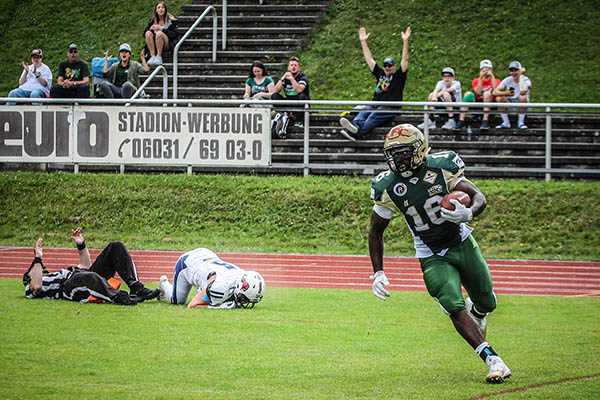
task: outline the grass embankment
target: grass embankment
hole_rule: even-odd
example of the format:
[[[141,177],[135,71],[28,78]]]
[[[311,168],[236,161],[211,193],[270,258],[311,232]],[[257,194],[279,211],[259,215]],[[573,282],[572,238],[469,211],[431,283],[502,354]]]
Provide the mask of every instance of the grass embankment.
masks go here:
[[[423,102],[438,80],[442,67],[453,66],[464,89],[478,73],[479,60],[487,57],[494,62],[498,79],[508,76],[507,65],[512,59],[521,61],[533,83],[532,102],[571,102],[600,103],[598,91],[589,89],[600,87],[600,76],[595,72],[600,64],[600,42],[594,38],[600,37],[600,9],[594,0],[563,1],[559,0],[509,0],[501,2],[486,0],[469,0],[453,3],[423,0],[386,0],[375,2],[364,0],[335,0],[331,11],[299,54],[311,84],[311,94],[314,99],[343,100],[371,100],[374,82],[364,61],[357,35],[358,26],[364,25],[371,34],[369,44],[374,57],[380,62],[388,54],[400,61],[402,48],[401,32],[410,24],[413,34],[410,39],[409,76],[404,99]],[[0,23],[3,28],[0,34],[0,96],[6,96],[18,83],[21,59],[29,62],[32,48],[42,47],[46,62],[56,74],[59,62],[66,58],[66,47],[70,42],[81,44],[81,58],[89,62],[94,57],[101,57],[106,49],[116,55],[118,43],[128,42],[134,47],[133,59],[138,59],[143,43],[142,32],[152,12],[156,0],[144,0],[125,2],[114,0],[72,0],[67,7],[48,0],[17,1],[4,0]],[[179,16],[181,4],[189,4],[192,0],[173,0],[167,2],[171,13]]]
[[[367,233],[372,204],[369,198],[370,179],[366,178],[336,177],[271,177],[220,175],[140,175],[5,172],[0,174],[0,245],[31,246],[40,233],[45,235],[45,246],[70,247],[69,231],[82,225],[89,247],[102,247],[110,240],[121,239],[132,249],[166,249],[183,250],[204,246],[220,251],[341,254],[367,254]],[[525,180],[477,180],[488,201],[488,209],[471,224],[476,228],[475,235],[487,257],[500,258],[572,259],[600,260],[600,217],[597,194],[600,190],[600,183],[554,181],[549,183]],[[414,252],[411,237],[402,218],[395,218],[386,232],[386,254],[413,256]]]
[[[402,33],[410,24],[411,30],[408,79],[403,100],[425,101],[441,76],[441,69],[447,66],[453,67],[464,91],[469,90],[472,79],[479,76],[479,61],[486,58],[492,60],[497,78],[502,79],[509,75],[508,68],[509,61],[518,60],[527,68],[527,74],[532,80],[531,102],[555,102],[600,103],[600,95],[589,88],[600,87],[600,78],[592,73],[600,63],[600,42],[591,38],[600,37],[600,9],[596,1],[590,0],[565,1],[561,0],[509,0],[500,2],[488,0],[472,0],[457,2],[417,0],[387,0],[374,2],[363,0],[337,0],[325,21],[315,33],[304,51],[300,54],[304,70],[311,79],[311,96],[316,99],[371,100],[375,82],[366,65],[358,38],[358,28],[363,25],[371,35],[368,41],[373,57],[381,64],[384,57],[393,56],[399,63],[402,52]]]

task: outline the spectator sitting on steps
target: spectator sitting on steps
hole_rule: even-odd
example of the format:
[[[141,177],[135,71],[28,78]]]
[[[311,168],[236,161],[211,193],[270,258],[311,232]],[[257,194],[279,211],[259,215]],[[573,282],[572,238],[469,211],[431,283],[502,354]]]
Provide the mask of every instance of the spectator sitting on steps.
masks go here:
[[[168,12],[165,2],[159,1],[155,7],[154,13],[154,17],[150,19],[147,26],[144,31],[143,35],[145,39],[146,45],[144,52],[143,58],[145,57],[145,53],[149,53],[150,57],[148,61],[148,65],[153,66],[160,66],[163,62],[163,54],[174,50],[176,44],[179,39],[178,22],[176,18]]]
[[[438,81],[434,90],[434,91],[429,94],[428,101],[433,102],[454,102],[462,100],[461,83],[455,79],[455,74],[454,69],[450,67],[447,67],[442,70],[442,80]],[[442,129],[452,130],[455,127],[454,114],[452,113],[453,107],[445,107],[450,111],[447,122],[442,127]],[[433,119],[428,119],[428,129],[436,129],[435,116],[432,115]],[[418,125],[418,129],[424,129],[425,123]]]
[[[310,92],[308,79],[306,75],[300,71],[300,60],[296,57],[291,57],[288,62],[287,71],[275,85],[274,92],[271,96],[271,100],[310,100]],[[277,112],[271,122],[271,127],[272,133],[284,139],[287,137],[287,128],[290,121],[298,121],[294,124],[299,127],[303,126],[304,112],[289,112]],[[283,95],[279,93],[283,91]]]
[[[273,79],[268,75],[264,64],[260,61],[254,61],[251,66],[248,78],[245,83],[245,92],[242,98],[245,100],[249,99],[254,100],[258,100],[271,98],[272,94],[274,93],[275,87]],[[254,104],[250,107],[262,107],[265,105]],[[241,105],[245,107],[245,104]]]
[[[386,57],[383,61],[383,69],[377,64],[372,55],[367,43],[370,33],[366,33],[365,27],[359,28],[359,36],[365,60],[373,76],[378,80],[373,97],[373,101],[402,101],[403,97],[403,92],[406,81],[408,64],[408,40],[411,34],[411,28],[409,27],[402,33],[403,45],[402,59],[400,65],[400,70],[396,72],[396,61],[391,57]],[[340,118],[340,123],[343,128],[340,132],[345,138],[354,141],[368,134],[375,128],[393,120],[396,114],[384,112],[362,111],[351,121],[344,117]],[[370,110],[386,110],[391,108],[387,106],[366,106],[365,109]]]
[[[22,98],[28,97],[31,98],[43,98],[48,96],[50,87],[52,80],[52,73],[49,67],[42,63],[43,54],[41,49],[34,49],[31,54],[32,64],[30,65],[23,61],[21,63],[23,69],[19,79],[19,87],[10,91],[7,97]],[[16,102],[7,102],[7,105],[16,105]],[[41,105],[41,103],[31,103],[34,105]]]
[[[139,73],[149,72],[150,68],[143,56],[142,50],[142,64],[130,60],[131,56],[131,48],[129,44],[125,43],[120,46],[119,53],[119,62],[112,65],[109,70],[108,64],[112,56],[108,56],[108,51],[105,52],[105,64],[102,73],[105,78],[111,78],[110,82],[105,80],[101,84],[103,98],[131,98],[140,85]]]
[[[495,97],[492,93],[495,88],[501,83],[493,74],[493,65],[491,61],[487,59],[485,59],[480,62],[480,73],[479,78],[475,78],[472,82],[473,91],[466,92],[462,102],[493,102]],[[489,129],[489,115],[490,107],[483,107],[484,112],[483,119],[480,130],[485,130]],[[459,120],[454,129],[456,131],[460,131],[464,125],[466,114],[464,111],[468,110],[468,107],[461,107],[461,112]]]
[[[510,76],[505,78],[494,90],[493,94],[496,95],[499,102],[524,103],[528,103],[531,86],[531,81],[527,76],[523,75],[525,70],[518,61],[512,61],[509,65]],[[507,113],[501,113],[503,123],[495,127],[498,129],[505,129],[510,128],[510,121]],[[522,112],[518,114],[518,125],[519,129],[529,129],[525,124],[525,114]],[[525,111],[525,109],[521,107],[520,111]],[[506,109],[500,108],[498,110],[504,110]]]
[[[79,47],[74,43],[68,46],[67,59],[59,64],[57,82],[50,90],[50,96],[53,98],[90,98],[89,86],[88,88],[90,72],[88,65],[79,59]]]

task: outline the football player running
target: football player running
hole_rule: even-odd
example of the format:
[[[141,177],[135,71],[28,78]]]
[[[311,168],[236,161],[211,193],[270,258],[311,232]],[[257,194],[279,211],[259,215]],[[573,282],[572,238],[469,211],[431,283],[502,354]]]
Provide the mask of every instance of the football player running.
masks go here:
[[[183,254],[176,262],[172,285],[166,276],[161,276],[159,287],[161,291],[161,299],[167,299],[173,304],[186,304],[191,288],[196,287],[197,293],[188,304],[188,308],[206,307],[211,308],[251,308],[262,299],[265,288],[265,281],[257,271],[246,271],[238,266],[221,260],[214,252],[205,248],[199,248]]]
[[[390,169],[381,173],[371,183],[371,197],[374,203],[369,232],[369,251],[374,272],[372,289],[375,295],[383,301],[391,294],[384,287],[390,284],[383,269],[383,235],[393,215],[398,212],[402,213],[413,236],[416,255],[419,259],[428,293],[437,300],[442,308],[449,316],[455,328],[490,368],[485,380],[490,383],[500,383],[511,376],[511,371],[486,340],[486,315],[496,309],[496,297],[493,291],[490,271],[477,243],[470,233],[474,230],[465,223],[478,215],[486,208],[486,200],[479,188],[464,176],[464,162],[455,152],[447,151],[429,155],[430,149],[422,132],[410,124],[394,126],[386,135],[383,152]],[[454,211],[441,208],[442,197],[455,189],[465,192],[471,197],[471,206],[467,207],[453,199]],[[462,299],[461,284],[468,293],[468,298]]]

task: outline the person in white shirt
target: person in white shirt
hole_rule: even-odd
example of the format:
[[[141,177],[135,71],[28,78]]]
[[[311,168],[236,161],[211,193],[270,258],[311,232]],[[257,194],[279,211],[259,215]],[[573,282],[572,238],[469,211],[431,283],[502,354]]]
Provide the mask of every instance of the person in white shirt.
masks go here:
[[[188,308],[206,307],[211,308],[251,308],[262,299],[265,288],[265,281],[257,271],[247,271],[234,264],[223,261],[211,250],[204,248],[199,248],[183,254],[176,262],[172,285],[166,275],[161,276],[159,287],[161,291],[161,299],[169,300],[171,304],[186,304],[192,287],[196,287],[197,293],[188,304]]]
[[[442,70],[442,80],[438,81],[434,90],[434,91],[429,94],[428,101],[433,102],[451,102],[462,101],[462,94],[461,83],[455,79],[455,74],[454,69],[450,67],[447,67]],[[442,129],[451,130],[455,128],[454,114],[452,112],[453,107],[445,107],[450,111],[447,122],[442,127]],[[436,129],[435,118],[433,119],[428,119],[428,125],[429,129]],[[425,123],[418,126],[419,129],[424,129]]]
[[[8,97],[19,98],[43,98],[48,97],[52,80],[52,73],[49,67],[42,63],[43,54],[41,49],[34,49],[31,54],[32,64],[30,65],[23,61],[21,63],[23,70],[19,79],[19,87],[9,92]],[[16,102],[7,102],[7,105],[16,105]],[[31,103],[35,105],[41,105],[41,103]]]
[[[528,103],[531,86],[531,80],[523,74],[527,71],[522,66],[520,62],[516,61],[512,61],[509,65],[510,76],[506,77],[493,91],[494,96],[497,96],[497,101],[501,102],[522,103]],[[507,113],[501,113],[502,121],[501,125],[496,126],[496,129],[507,129],[511,127],[510,121]],[[519,129],[529,129],[525,124],[525,113],[522,112],[518,114],[518,125]],[[498,110],[506,111],[502,107]],[[521,108],[520,111],[525,111],[525,108]]]

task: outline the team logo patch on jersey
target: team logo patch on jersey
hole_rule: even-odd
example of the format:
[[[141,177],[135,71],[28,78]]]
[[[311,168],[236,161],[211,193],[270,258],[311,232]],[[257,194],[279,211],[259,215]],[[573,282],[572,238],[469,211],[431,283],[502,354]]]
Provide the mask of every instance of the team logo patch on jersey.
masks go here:
[[[428,182],[426,183],[434,184],[438,174],[434,172],[427,170],[423,178],[423,181]]]
[[[454,163],[460,168],[464,168],[465,166],[464,161],[457,155],[453,160]]]
[[[441,194],[443,191],[442,185],[438,184],[439,185],[435,185],[428,189],[428,192],[429,196],[432,196],[437,194]]]
[[[393,191],[397,196],[403,196],[406,194],[407,190],[407,188],[405,184],[403,183],[399,183],[394,186]]]

